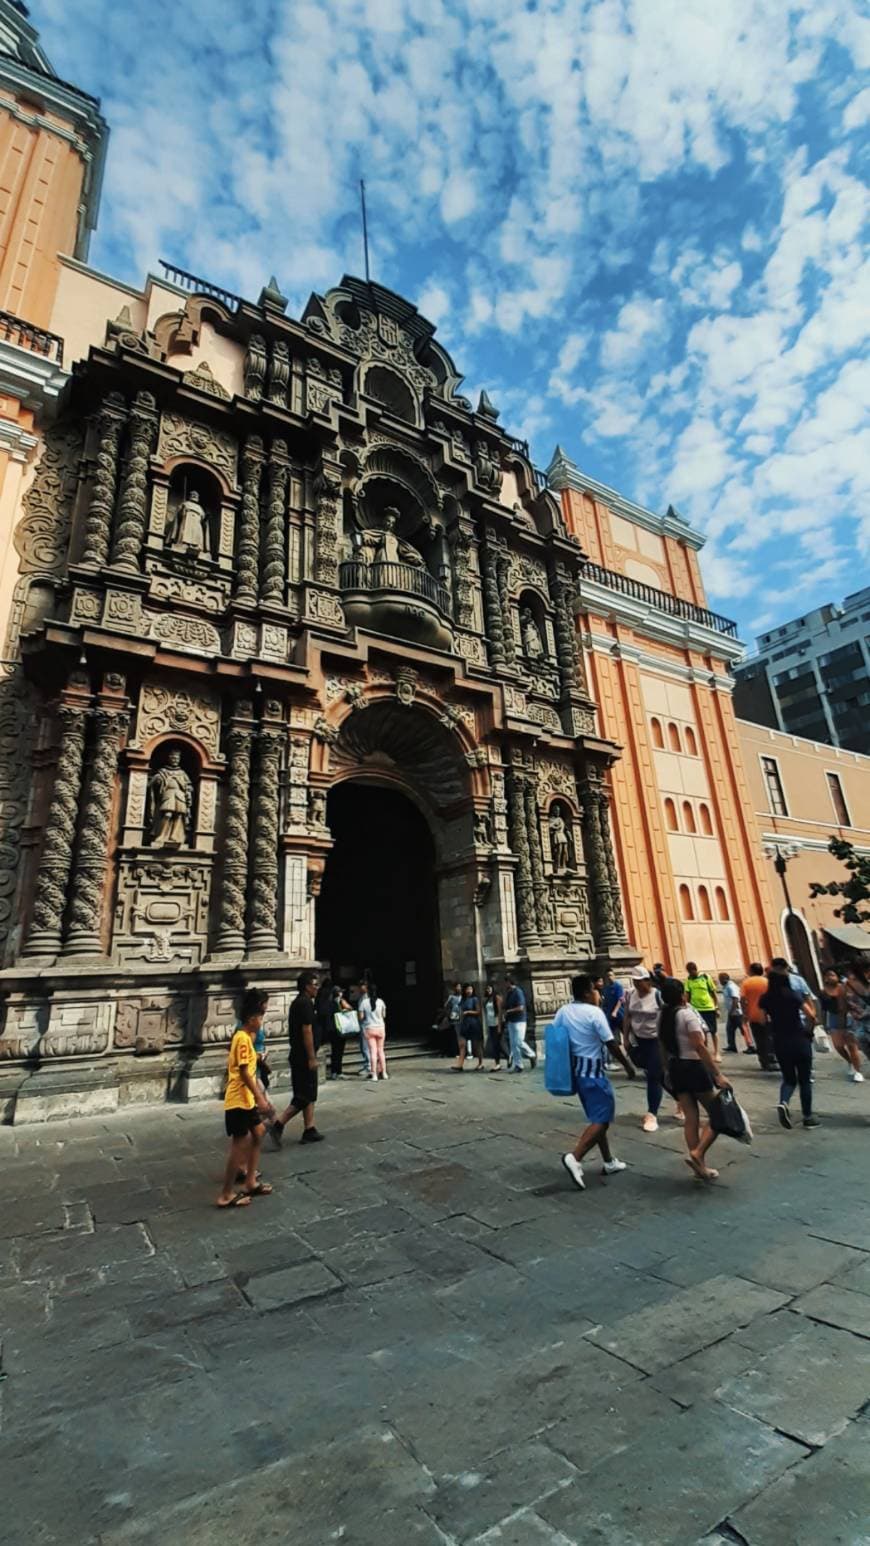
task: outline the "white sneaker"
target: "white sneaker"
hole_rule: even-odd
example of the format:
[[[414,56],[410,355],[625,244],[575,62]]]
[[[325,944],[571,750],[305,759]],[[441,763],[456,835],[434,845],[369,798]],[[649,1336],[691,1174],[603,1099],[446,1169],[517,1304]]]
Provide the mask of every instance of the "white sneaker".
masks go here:
[[[562,1155],[562,1163],[576,1185],[580,1190],[585,1189],[583,1166],[579,1163],[571,1152]]]
[[[611,1175],[625,1170],[628,1168],[626,1163],[615,1157],[609,1161],[604,1162],[602,1168],[602,1174]]]
[[[681,1123],[685,1122],[685,1116],[680,1107],[676,1106],[673,1113],[673,1116],[675,1120]]]
[[[655,1115],[649,1112],[643,1117],[642,1128],[644,1132],[651,1133],[658,1131],[659,1124]]]
[[[378,1074],[371,1074],[368,1076],[371,1082],[377,1082],[378,1078]]]
[[[385,1072],[380,1076],[382,1080],[388,1080],[389,1078],[389,1074]]]
[[[864,1075],[858,1070],[852,1072],[851,1078],[852,1082],[859,1083],[865,1082]]]

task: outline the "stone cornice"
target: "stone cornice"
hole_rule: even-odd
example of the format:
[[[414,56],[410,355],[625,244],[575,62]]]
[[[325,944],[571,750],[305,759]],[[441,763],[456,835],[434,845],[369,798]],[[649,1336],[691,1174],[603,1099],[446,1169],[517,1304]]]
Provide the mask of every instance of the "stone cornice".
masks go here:
[[[70,373],[53,360],[11,342],[0,340],[0,393],[19,399],[26,407],[52,411],[63,388],[70,378]]]
[[[33,452],[39,444],[39,439],[12,421],[0,418],[0,451],[7,453],[13,461],[22,462],[27,462]],[[0,379],[0,389],[2,389],[2,379]]]
[[[643,602],[584,577],[581,581],[581,596],[574,609],[580,612],[589,611],[603,617],[611,617],[629,626],[643,636],[683,649],[689,649],[729,662],[740,659],[744,651],[743,644],[701,623],[655,610]]]
[[[668,514],[660,515],[627,499],[616,491],[583,473],[564,453],[557,450],[546,472],[548,483],[554,489],[570,488],[582,493],[588,493],[599,499],[615,512],[633,523],[662,536],[669,536],[695,550],[700,550],[707,539],[677,516]]]
[[[596,653],[605,654],[612,658],[625,660],[688,684],[700,684],[731,695],[734,687],[733,679],[729,676],[680,664],[665,657],[623,641],[615,640],[612,636],[583,631],[581,637],[584,646]]]

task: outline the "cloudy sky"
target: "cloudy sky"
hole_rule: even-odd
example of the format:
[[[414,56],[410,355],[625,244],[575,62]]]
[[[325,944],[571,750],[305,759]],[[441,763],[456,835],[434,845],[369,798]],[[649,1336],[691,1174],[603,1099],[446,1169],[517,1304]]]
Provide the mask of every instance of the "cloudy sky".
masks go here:
[[[113,134],[93,264],[135,282],[162,256],[253,298],[273,270],[298,311],[308,294],[362,269],[357,178],[368,179],[374,277],[417,302],[464,373],[470,394],[486,385],[510,431],[530,439],[535,460],[545,466],[557,440],[586,472],[660,511],[671,503],[709,535],[704,568],[713,603],[739,620],[744,637],[867,581],[870,369],[864,344],[870,301],[860,237],[868,202],[859,159],[870,106],[870,23],[846,0],[250,0],[32,0],[33,16],[56,70],[101,97]]]

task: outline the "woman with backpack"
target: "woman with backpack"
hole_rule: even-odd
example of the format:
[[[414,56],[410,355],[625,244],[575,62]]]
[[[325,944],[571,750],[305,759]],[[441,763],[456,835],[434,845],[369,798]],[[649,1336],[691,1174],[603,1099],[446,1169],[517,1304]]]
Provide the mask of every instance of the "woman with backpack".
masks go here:
[[[652,1133],[659,1129],[657,1116],[663,1096],[662,1065],[658,1034],[658,1025],[662,1002],[660,994],[648,969],[639,965],[632,974],[632,987],[625,1002],[623,1025],[623,1035],[627,1040],[626,1049],[633,1062],[646,1075],[647,1097],[647,1111],[642,1122],[643,1132]]]
[[[699,1107],[709,1112],[716,1090],[730,1088],[729,1082],[722,1076],[707,1046],[705,1026],[698,1013],[689,1005],[683,984],[675,979],[667,979],[661,990],[663,1005],[659,1021],[659,1033],[668,1087],[678,1102],[684,1118],[684,1133],[688,1152],[686,1163],[701,1180],[710,1181],[718,1179],[718,1172],[705,1164],[705,1156],[717,1135],[708,1121],[701,1130]]]

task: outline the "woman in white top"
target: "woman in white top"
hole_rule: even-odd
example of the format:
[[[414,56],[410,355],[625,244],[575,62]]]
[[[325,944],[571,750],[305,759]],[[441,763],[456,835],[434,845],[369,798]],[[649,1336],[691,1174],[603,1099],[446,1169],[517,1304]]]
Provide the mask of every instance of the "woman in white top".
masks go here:
[[[704,1156],[717,1136],[708,1121],[701,1132],[699,1105],[709,1110],[717,1089],[731,1088],[729,1082],[722,1076],[706,1042],[706,1027],[696,1011],[689,1006],[683,983],[668,978],[661,989],[663,1004],[659,1025],[659,1033],[670,1089],[681,1107],[684,1117],[684,1131],[688,1154],[686,1162],[698,1177],[706,1181],[718,1179],[718,1172],[706,1166]]]
[[[379,997],[376,986],[373,982],[368,982],[366,991],[358,1005],[358,1014],[369,1052],[370,1068],[370,1079],[376,1083],[378,1078],[388,1079],[385,1056],[385,1033],[386,1007],[383,999]]]
[[[640,965],[632,975],[632,988],[625,1003],[623,1033],[627,1040],[627,1050],[634,1064],[645,1072],[647,1088],[647,1110],[642,1123],[644,1132],[652,1133],[658,1130],[658,1113],[663,1095],[661,1055],[658,1037],[658,1026],[661,1002],[655,983],[647,969]]]

